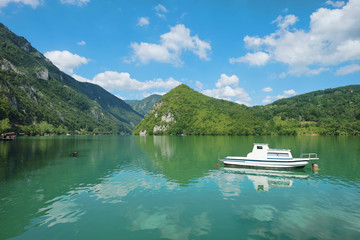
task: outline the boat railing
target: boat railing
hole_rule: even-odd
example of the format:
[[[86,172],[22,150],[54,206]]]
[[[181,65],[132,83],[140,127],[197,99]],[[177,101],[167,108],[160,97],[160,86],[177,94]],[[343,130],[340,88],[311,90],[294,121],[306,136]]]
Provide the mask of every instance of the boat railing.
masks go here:
[[[301,158],[306,158],[310,160],[317,160],[319,159],[317,155],[317,153],[302,153],[300,157]]]

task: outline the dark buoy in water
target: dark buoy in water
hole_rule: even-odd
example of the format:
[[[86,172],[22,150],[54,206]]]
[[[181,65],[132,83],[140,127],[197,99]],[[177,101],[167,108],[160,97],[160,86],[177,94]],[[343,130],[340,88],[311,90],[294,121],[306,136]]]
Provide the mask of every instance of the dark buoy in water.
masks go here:
[[[77,156],[77,152],[74,152],[70,154],[70,157],[72,157],[76,158]]]
[[[312,166],[312,170],[316,171],[320,170],[318,164],[317,163],[313,163]]]

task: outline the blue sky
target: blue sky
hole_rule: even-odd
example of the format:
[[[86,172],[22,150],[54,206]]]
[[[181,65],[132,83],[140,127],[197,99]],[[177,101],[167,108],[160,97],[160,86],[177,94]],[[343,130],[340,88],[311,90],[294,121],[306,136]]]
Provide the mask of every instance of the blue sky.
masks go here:
[[[183,82],[196,90],[210,96],[229,100],[250,106],[267,104],[279,99],[313,91],[360,83],[360,0],[339,1],[323,0],[222,0],[170,0],[166,1],[136,0],[127,1],[97,0],[0,0],[0,21],[18,35],[23,36],[36,48],[62,70],[80,81],[87,81],[98,84],[122,99],[141,99],[154,93],[165,93]]]

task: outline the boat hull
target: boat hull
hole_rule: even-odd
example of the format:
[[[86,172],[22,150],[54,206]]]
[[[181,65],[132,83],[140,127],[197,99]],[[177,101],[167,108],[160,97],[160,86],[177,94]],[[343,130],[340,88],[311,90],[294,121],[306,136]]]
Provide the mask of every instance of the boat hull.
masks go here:
[[[308,164],[308,160],[306,159],[294,159],[296,158],[288,159],[269,159],[263,160],[259,159],[235,158],[230,158],[228,157],[223,160],[224,164],[228,166],[236,166],[243,167],[258,168],[279,169],[286,169],[303,168]]]

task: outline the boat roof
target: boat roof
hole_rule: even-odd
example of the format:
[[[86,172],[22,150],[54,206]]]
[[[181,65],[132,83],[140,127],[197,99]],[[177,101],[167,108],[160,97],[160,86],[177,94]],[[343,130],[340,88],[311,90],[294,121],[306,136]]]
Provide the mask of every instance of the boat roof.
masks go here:
[[[289,149],[283,149],[269,148],[268,151],[292,151]],[[254,143],[254,145],[259,146],[268,146],[268,143]]]

